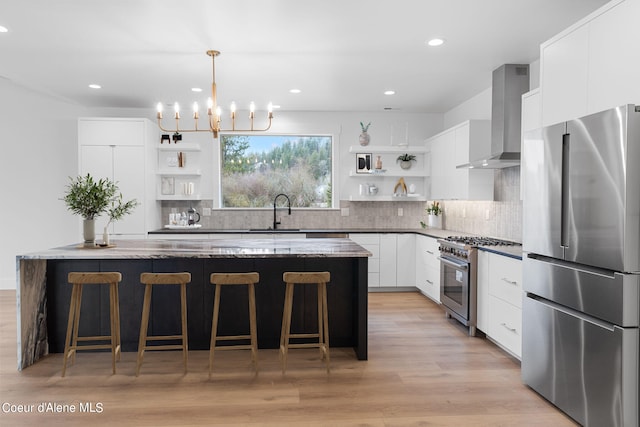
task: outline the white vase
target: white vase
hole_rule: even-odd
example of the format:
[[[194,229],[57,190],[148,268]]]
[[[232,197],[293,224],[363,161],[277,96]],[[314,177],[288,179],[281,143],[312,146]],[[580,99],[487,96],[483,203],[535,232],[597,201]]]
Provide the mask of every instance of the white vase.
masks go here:
[[[429,214],[428,217],[428,226],[429,228],[442,229],[442,217],[441,215],[437,215]]]
[[[103,238],[103,244],[108,246],[110,243],[110,238],[108,230],[108,228],[104,226],[102,240]]]
[[[91,247],[95,246],[95,219],[83,219],[83,229],[84,247]]]

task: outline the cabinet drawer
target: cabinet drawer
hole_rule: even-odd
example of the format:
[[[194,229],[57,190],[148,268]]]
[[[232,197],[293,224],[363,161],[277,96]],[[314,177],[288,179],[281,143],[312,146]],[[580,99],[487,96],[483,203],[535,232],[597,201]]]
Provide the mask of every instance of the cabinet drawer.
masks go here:
[[[500,255],[490,254],[489,261],[489,294],[501,299],[517,307],[522,308],[522,303],[523,290],[522,283],[522,261]]]
[[[368,272],[373,273],[373,272],[378,273],[380,270],[380,260],[377,258],[369,258],[368,263]]]
[[[489,327],[488,335],[499,344],[519,358],[521,357],[522,337],[522,310],[493,296],[489,296],[489,304],[491,309],[489,315]]]
[[[379,273],[377,272],[369,272],[368,275],[368,287],[379,287],[380,285]]]
[[[427,266],[426,269],[426,274],[424,288],[425,286],[425,291],[430,298],[437,302],[440,302],[440,268],[434,268]]]

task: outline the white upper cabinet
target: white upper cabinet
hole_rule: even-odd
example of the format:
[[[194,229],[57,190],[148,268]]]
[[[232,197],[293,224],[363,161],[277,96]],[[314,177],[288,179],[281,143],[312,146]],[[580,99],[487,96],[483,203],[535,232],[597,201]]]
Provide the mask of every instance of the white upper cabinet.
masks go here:
[[[486,155],[490,149],[490,120],[470,120],[453,127],[427,140],[427,144],[431,149],[431,199],[488,200],[493,200],[494,170],[469,169],[465,168],[457,169],[458,165],[465,164],[480,157],[483,151]]]
[[[110,232],[118,238],[134,237],[145,238],[148,231],[159,227],[159,206],[154,198],[155,182],[155,144],[157,132],[151,123],[145,119],[79,118],[78,123],[78,145],[79,175],[90,173],[95,179],[108,178],[116,182],[125,200],[136,198],[138,205],[133,212],[110,226]],[[108,220],[103,214],[98,220],[96,232],[100,233]]]
[[[628,103],[640,103],[640,86],[638,82],[638,70],[640,66],[640,56],[637,52],[640,44],[640,34],[637,30],[637,22],[640,15],[640,0],[614,0],[566,30],[541,45],[541,79],[542,125],[546,126],[573,119]]]
[[[589,78],[587,91],[588,95],[588,112],[592,113],[629,103],[640,104],[640,33],[637,28],[640,20],[640,0],[625,0],[589,23]]]
[[[544,105],[543,116],[543,123],[548,124],[558,123],[569,119],[585,115],[587,110],[587,103],[588,41],[588,27],[583,25],[553,42],[543,44],[541,48],[541,76],[542,96]]]

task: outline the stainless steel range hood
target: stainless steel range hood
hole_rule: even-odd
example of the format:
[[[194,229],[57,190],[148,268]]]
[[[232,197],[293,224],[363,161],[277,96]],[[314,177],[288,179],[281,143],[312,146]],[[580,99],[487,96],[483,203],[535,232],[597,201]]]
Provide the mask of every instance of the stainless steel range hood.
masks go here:
[[[484,154],[481,158],[473,159],[470,163],[457,166],[457,168],[475,168],[496,169],[520,165],[521,137],[521,95],[529,91],[529,64],[505,64],[493,71],[492,98],[491,147],[491,152]]]

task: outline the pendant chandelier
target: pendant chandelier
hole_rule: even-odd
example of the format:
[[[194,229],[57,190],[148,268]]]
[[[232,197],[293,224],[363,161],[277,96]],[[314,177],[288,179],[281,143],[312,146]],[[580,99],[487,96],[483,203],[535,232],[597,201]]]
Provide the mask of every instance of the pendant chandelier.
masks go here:
[[[221,53],[215,50],[209,50],[205,53],[211,57],[212,65],[212,73],[211,96],[207,102],[208,127],[204,129],[198,128],[199,112],[199,107],[197,103],[193,103],[193,111],[194,127],[190,129],[186,129],[180,128],[180,108],[177,102],[174,105],[174,109],[175,129],[168,129],[162,126],[162,121],[163,117],[162,112],[162,103],[157,103],[157,115],[158,125],[161,130],[167,132],[212,132],[214,138],[218,138],[219,132],[262,132],[267,131],[271,127],[273,116],[273,108],[271,103],[269,103],[267,116],[268,122],[267,127],[260,129],[254,129],[255,105],[252,101],[249,108],[250,129],[236,129],[236,105],[232,102],[230,108],[231,129],[221,129],[222,114],[222,110],[217,104],[215,73],[215,57]]]

